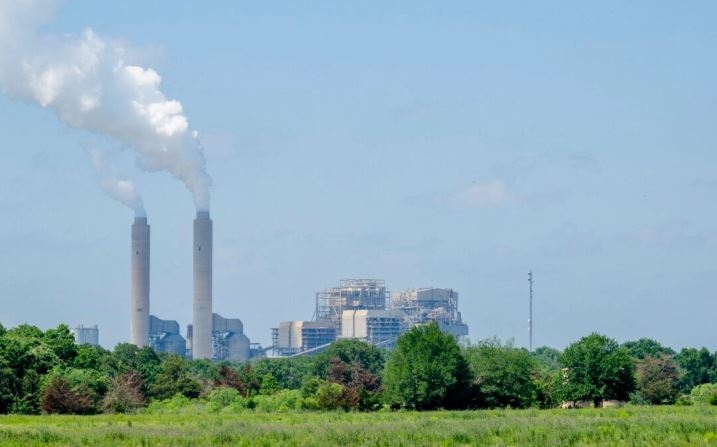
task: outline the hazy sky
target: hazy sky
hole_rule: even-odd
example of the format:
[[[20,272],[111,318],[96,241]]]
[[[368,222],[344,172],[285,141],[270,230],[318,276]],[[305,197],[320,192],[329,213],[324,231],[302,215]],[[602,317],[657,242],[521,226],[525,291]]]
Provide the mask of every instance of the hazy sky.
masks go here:
[[[146,1],[102,2],[81,0],[64,2],[54,21],[39,31],[44,36],[81,35],[86,29],[127,49],[127,57],[161,75],[161,89],[168,99],[180,101],[191,128],[199,131],[213,183],[211,213],[214,220],[214,312],[242,320],[251,340],[270,345],[270,328],[285,320],[312,318],[316,291],[336,285],[340,278],[382,277],[392,290],[424,286],[451,287],[460,293],[459,308],[474,340],[495,336],[528,346],[528,269],[535,271],[534,344],[562,347],[595,330],[622,341],[648,336],[678,349],[685,346],[717,348],[715,332],[717,257],[717,58],[717,5],[713,2],[481,2],[361,1],[209,2]],[[118,173],[133,180],[142,196],[152,230],[151,313],[186,324],[191,322],[192,194],[168,173],[148,173],[136,166],[133,149],[114,140],[63,125],[52,110],[0,94],[0,208],[0,269],[1,323],[7,327],[27,322],[45,329],[61,323],[99,325],[101,343],[108,348],[129,338],[129,238],[133,212],[102,192],[89,155],[98,150],[108,153]]]

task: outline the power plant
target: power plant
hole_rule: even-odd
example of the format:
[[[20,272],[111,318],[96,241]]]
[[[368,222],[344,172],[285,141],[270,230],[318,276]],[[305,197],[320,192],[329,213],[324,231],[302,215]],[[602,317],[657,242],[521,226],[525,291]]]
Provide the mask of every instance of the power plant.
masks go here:
[[[468,326],[462,321],[458,306],[458,293],[452,289],[445,289],[432,287],[407,290],[391,294],[383,279],[340,279],[338,287],[332,287],[316,293],[314,321],[284,321],[272,330],[272,353],[277,356],[292,356],[320,351],[339,338],[358,339],[376,345],[390,348],[399,336],[414,326],[431,322],[437,323],[442,331],[458,338],[468,336]]]
[[[261,347],[250,342],[249,338],[243,333],[243,324],[240,319],[226,319],[212,311],[212,254],[213,224],[207,211],[198,211],[193,226],[193,323],[187,326],[187,339],[181,336],[178,321],[161,319],[150,314],[150,228],[145,217],[136,217],[132,225],[131,238],[131,303],[130,336],[131,343],[139,347],[148,346],[158,352],[172,353],[185,357],[201,359],[244,361],[255,355],[264,355]]]
[[[186,339],[180,334],[179,325],[175,320],[164,320],[150,314],[150,227],[145,216],[135,217],[131,230],[131,299],[130,340],[138,347],[148,346],[158,352],[172,353],[194,359],[245,361],[257,356],[262,356],[269,348],[278,356],[305,354],[320,351],[338,338],[355,338],[380,346],[391,347],[400,334],[417,325],[433,321],[445,332],[457,337],[468,335],[468,326],[463,322],[457,304],[459,294],[452,289],[429,288],[411,289],[391,294],[383,279],[340,279],[338,287],[331,287],[315,294],[314,321],[284,321],[272,330],[272,346],[265,350],[259,345],[251,342],[243,332],[243,322],[237,318],[226,318],[212,312],[213,224],[208,211],[198,211],[193,222],[193,321],[187,327]]]

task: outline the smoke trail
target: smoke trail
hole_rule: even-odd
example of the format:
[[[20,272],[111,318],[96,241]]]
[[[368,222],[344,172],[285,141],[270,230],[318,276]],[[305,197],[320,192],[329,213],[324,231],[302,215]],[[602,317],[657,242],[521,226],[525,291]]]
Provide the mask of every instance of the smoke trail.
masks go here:
[[[110,196],[134,210],[136,217],[146,217],[146,212],[144,208],[143,202],[132,181],[120,177],[115,167],[110,161],[107,153],[97,149],[89,151],[89,154],[91,163],[98,176],[98,183],[102,190]]]
[[[128,59],[128,51],[122,44],[99,36],[89,28],[79,35],[48,35],[41,33],[41,27],[53,19],[58,3],[51,0],[0,0],[0,88],[12,98],[34,102],[55,112],[61,121],[68,126],[110,136],[135,149],[139,167],[151,172],[165,170],[183,182],[193,194],[196,207],[201,211],[209,211],[211,178],[206,171],[206,162],[197,132],[190,128],[179,101],[168,99],[160,89],[161,77],[156,71],[133,64]]]

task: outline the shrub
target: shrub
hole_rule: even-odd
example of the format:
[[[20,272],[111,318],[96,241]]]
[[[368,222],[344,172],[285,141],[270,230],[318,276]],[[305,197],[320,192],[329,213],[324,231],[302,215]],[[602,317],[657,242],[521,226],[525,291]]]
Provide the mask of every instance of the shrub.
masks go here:
[[[41,403],[42,409],[45,413],[52,414],[91,414],[96,412],[90,389],[85,385],[80,385],[72,389],[68,380],[58,375],[54,375],[46,385],[42,393]]]
[[[702,405],[717,405],[717,384],[707,383],[709,384],[703,384],[693,387],[690,393],[690,400],[693,404]]]
[[[118,376],[113,379],[109,390],[106,394],[102,402],[102,410],[106,413],[125,413],[136,409],[146,405],[146,399],[142,391],[144,386],[144,382],[140,374],[133,370],[127,372]]]
[[[212,390],[207,397],[207,410],[211,412],[218,412],[234,403],[236,401],[242,399],[240,392],[237,389],[229,387],[219,387]]]

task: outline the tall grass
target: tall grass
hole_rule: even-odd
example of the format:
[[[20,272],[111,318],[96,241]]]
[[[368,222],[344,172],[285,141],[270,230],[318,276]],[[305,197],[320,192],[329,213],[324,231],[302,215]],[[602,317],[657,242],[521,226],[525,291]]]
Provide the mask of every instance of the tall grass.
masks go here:
[[[0,446],[83,446],[323,446],[330,445],[353,446],[455,446],[469,445],[486,446],[713,446],[717,445],[717,408],[696,407],[638,407],[580,410],[509,410],[458,412],[404,412],[354,413],[297,411],[273,412],[245,411],[233,413],[207,413],[203,407],[186,407],[174,414],[167,412],[152,414],[83,416],[0,416]]]

